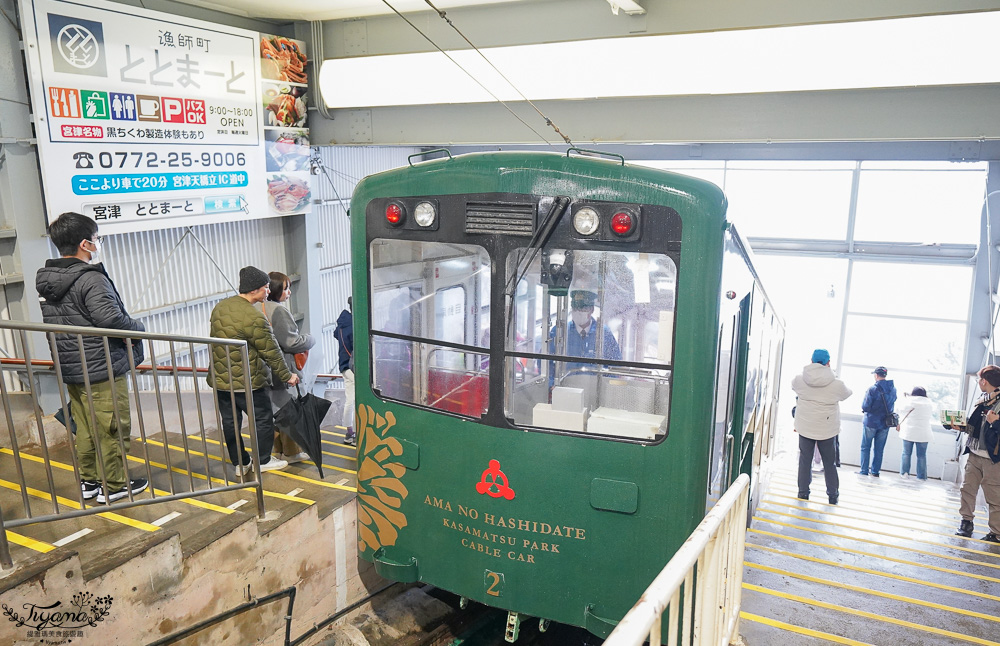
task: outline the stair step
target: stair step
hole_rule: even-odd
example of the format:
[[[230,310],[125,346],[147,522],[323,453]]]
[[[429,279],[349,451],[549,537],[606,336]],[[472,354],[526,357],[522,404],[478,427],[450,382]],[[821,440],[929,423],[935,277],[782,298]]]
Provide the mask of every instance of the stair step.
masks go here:
[[[748,644],[783,643],[805,644],[818,643],[919,645],[1000,644],[1000,615],[1000,546],[953,535],[959,519],[957,488],[941,481],[920,482],[883,471],[879,479],[854,475],[849,467],[840,468],[839,505],[827,505],[823,474],[813,473],[810,500],[797,499],[797,455],[784,455],[779,460],[768,491],[762,496],[747,534],[741,631]],[[976,512],[984,527],[987,514],[981,509]]]

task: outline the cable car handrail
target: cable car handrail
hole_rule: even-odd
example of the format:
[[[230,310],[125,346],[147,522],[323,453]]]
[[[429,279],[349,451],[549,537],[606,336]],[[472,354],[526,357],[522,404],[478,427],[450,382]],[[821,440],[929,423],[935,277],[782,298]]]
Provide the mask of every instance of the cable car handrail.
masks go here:
[[[578,374],[600,376],[615,376],[632,377],[657,381],[664,381],[669,384],[671,379],[672,373],[665,375],[656,375],[623,369],[616,370],[612,368],[605,369],[589,367],[575,368],[567,372],[559,378],[560,384],[562,380],[571,375]]]
[[[640,646],[648,639],[651,644],[678,643],[678,628],[682,625],[686,628],[683,643],[695,646],[718,646],[730,643],[738,634],[746,524],[746,514],[750,480],[748,474],[741,474],[691,534],[605,641],[603,646]],[[665,639],[661,638],[661,621],[665,611],[669,612]],[[694,639],[686,631],[692,626]],[[696,566],[698,582],[693,585]],[[694,603],[689,599],[693,591]],[[725,613],[720,619],[717,613]]]

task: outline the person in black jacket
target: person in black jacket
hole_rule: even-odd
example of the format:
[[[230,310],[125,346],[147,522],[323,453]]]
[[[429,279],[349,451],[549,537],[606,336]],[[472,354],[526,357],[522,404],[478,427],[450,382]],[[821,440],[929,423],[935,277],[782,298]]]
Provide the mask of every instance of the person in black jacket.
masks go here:
[[[355,383],[354,378],[352,297],[348,297],[348,309],[342,311],[337,320],[337,326],[335,330],[335,335],[339,342],[339,368],[345,382],[345,399],[343,419],[346,429],[345,445],[356,446],[356,435],[353,427],[354,415],[354,403]]]
[[[146,479],[128,479],[121,444],[127,453],[130,441],[130,411],[126,375],[130,369],[125,339],[109,338],[111,366],[107,364],[102,337],[83,335],[83,352],[86,362],[81,359],[78,337],[72,334],[56,334],[56,348],[63,378],[69,393],[72,417],[77,427],[75,445],[81,479],[81,490],[84,499],[96,498],[99,503],[111,502],[147,489]],[[118,292],[100,260],[101,242],[96,221],[79,213],[67,212],[59,216],[47,229],[62,258],[48,260],[35,276],[44,323],[137,331],[144,331],[144,325],[129,316]],[[137,344],[134,359],[141,362],[141,345]],[[84,381],[85,371],[90,380],[90,400]],[[108,490],[102,490],[100,482],[102,473]],[[100,448],[101,466],[97,461],[97,444]]]
[[[981,540],[1000,544],[1000,412],[1000,367],[989,365],[980,370],[978,384],[983,397],[968,418],[965,426],[951,425],[957,429],[968,434],[965,451],[968,456],[961,493],[960,514],[962,518],[957,535],[971,538],[974,528],[975,509],[978,492],[981,487],[989,510],[988,523],[989,531]]]

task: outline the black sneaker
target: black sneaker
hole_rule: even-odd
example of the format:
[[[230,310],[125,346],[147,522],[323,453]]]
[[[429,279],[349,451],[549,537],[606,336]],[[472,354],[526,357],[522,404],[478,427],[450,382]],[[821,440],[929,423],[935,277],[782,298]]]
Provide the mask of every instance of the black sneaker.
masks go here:
[[[973,521],[963,519],[960,524],[957,532],[956,530],[956,536],[967,537],[971,537],[973,533],[974,527]]]
[[[871,476],[875,478],[879,478],[880,476],[880,474],[878,473],[871,473]]]
[[[97,496],[101,489],[100,483],[95,481],[81,481],[81,489],[83,500],[89,500]]]
[[[834,505],[838,505],[839,501],[839,495],[835,496],[829,496],[829,504]]]
[[[1000,543],[1000,537],[996,532],[991,532],[987,534],[981,540],[994,543]]]
[[[129,487],[116,491],[112,492],[107,496],[103,490],[97,496],[97,502],[102,504],[115,501],[128,496],[128,490],[130,489],[133,495],[140,493],[148,487],[148,482],[146,479],[138,478],[129,480]]]

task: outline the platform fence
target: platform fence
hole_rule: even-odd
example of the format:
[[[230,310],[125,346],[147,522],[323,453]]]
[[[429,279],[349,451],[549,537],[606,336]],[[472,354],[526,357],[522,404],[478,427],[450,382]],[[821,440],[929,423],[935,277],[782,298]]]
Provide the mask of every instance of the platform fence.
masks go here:
[[[13,566],[8,539],[18,541],[18,535],[10,530],[27,525],[103,513],[108,511],[245,489],[254,489],[259,519],[264,517],[265,511],[252,398],[246,397],[248,429],[253,468],[245,474],[231,466],[222,429],[219,393],[228,394],[233,419],[237,417],[235,389],[216,391],[211,346],[221,346],[238,349],[243,376],[251,373],[246,341],[0,320],[0,402],[7,431],[7,443],[0,442],[0,457],[13,461],[13,469],[4,468],[0,489],[19,494],[5,497],[0,512],[0,564],[5,570]],[[116,428],[129,425],[128,444],[138,438],[142,451],[128,450],[125,433],[116,434],[127,481],[135,475],[149,481],[146,491],[135,497],[126,484],[127,496],[108,504],[96,504],[83,494],[71,413],[82,409],[92,428],[97,427],[97,415],[110,416]],[[56,345],[57,339],[74,344],[83,372],[82,390],[76,406],[71,406]],[[111,346],[127,350],[128,371],[115,377]],[[100,442],[94,442],[101,493],[109,491]],[[52,459],[50,448],[68,444],[70,464]],[[31,348],[48,348],[51,359],[33,358]],[[45,399],[49,414],[61,411],[61,423],[53,424],[42,405]],[[111,390],[100,398],[111,407],[95,407],[95,392]],[[213,393],[211,411],[204,410],[201,394]],[[204,451],[191,448],[189,438],[199,439]],[[238,456],[244,449],[242,436],[237,428]],[[234,364],[226,352],[227,369],[231,375]],[[92,375],[89,367],[94,361],[101,364]],[[14,410],[27,411],[16,421]],[[146,362],[135,360],[142,349]],[[149,435],[159,433],[162,440],[151,440]],[[195,411],[189,410],[192,397]]]
[[[652,644],[668,644],[672,646],[726,646],[739,640],[738,634],[749,485],[749,477],[743,474],[732,484],[605,641],[603,646],[640,646],[647,640]],[[663,624],[664,614],[667,620],[665,630]]]

